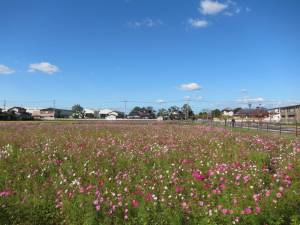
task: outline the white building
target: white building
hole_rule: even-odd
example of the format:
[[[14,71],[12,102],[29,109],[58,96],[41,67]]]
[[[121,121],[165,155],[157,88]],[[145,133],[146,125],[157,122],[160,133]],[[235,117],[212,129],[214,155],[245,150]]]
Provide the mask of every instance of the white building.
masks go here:
[[[222,110],[222,115],[224,116],[233,117],[234,115],[234,111],[229,109],[226,109]]]
[[[103,109],[99,111],[99,118],[103,119],[112,120],[116,120],[118,117],[118,112],[117,112],[113,110],[107,109]]]
[[[280,111],[280,109],[278,108],[274,109],[272,109],[268,110],[269,114],[269,117],[265,118],[264,121],[267,122],[280,122],[282,118]]]

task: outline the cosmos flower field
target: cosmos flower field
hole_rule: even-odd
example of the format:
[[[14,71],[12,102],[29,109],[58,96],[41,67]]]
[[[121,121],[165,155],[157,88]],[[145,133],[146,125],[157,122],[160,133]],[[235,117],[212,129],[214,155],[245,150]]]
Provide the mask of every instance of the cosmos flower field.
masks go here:
[[[21,122],[0,123],[0,224],[77,224],[93,225],[100,224],[300,224],[300,140],[293,137],[280,137],[275,134],[266,134],[247,131],[234,131],[227,129],[192,124],[108,122]]]

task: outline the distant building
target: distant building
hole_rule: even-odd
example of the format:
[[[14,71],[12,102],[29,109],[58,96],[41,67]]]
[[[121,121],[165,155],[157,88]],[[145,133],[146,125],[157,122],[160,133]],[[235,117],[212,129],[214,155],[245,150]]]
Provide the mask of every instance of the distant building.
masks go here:
[[[70,118],[72,115],[72,111],[70,110],[63,109],[49,108],[45,108],[47,109],[42,109],[34,111],[32,114],[34,118],[44,119],[49,120],[57,118]]]
[[[258,107],[254,109],[241,109],[235,110],[234,117],[241,118],[246,118],[259,119],[263,119],[269,116],[269,113],[267,109],[260,107]]]
[[[265,118],[264,121],[267,122],[280,122],[281,120],[281,118],[280,109],[276,108],[274,109],[270,109],[268,110],[269,114],[269,117]]]
[[[119,113],[116,111],[108,109],[103,109],[99,111],[99,118],[104,119],[111,120],[115,120],[119,117]]]
[[[99,118],[99,110],[89,109],[84,109],[85,114],[85,118]]]
[[[16,114],[19,114],[26,113],[26,109],[22,107],[14,107],[10,108],[6,111],[8,112],[12,112]]]
[[[226,109],[222,110],[222,115],[225,116],[231,117],[234,116],[234,111],[230,109]]]
[[[300,105],[295,105],[291,106],[283,107],[279,108],[281,116],[281,118],[282,122],[287,122],[285,123],[292,122],[299,122],[300,120]]]

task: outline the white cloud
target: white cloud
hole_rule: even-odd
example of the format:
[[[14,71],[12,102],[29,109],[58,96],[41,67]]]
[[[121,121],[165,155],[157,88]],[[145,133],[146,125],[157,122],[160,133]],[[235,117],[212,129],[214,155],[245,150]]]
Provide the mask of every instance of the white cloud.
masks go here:
[[[228,4],[224,4],[217,1],[209,0],[202,0],[200,3],[200,9],[199,9],[202,14],[207,15],[215,15],[223,11],[227,8],[228,8]]]
[[[208,26],[208,22],[206,20],[196,19],[189,19],[188,22],[192,27],[197,29],[204,28]]]
[[[31,64],[30,63],[28,71],[31,72],[40,72],[44,73],[51,74],[55,73],[59,71],[59,68],[57,66],[53,65],[48,62],[43,62],[39,63]]]
[[[0,64],[0,74],[11,74],[15,72],[14,70],[2,64]]]
[[[184,91],[193,91],[201,89],[201,86],[199,84],[195,83],[187,83],[189,84],[184,84],[180,85],[180,86],[179,88]]]
[[[160,26],[164,23],[160,20],[155,20],[147,18],[148,19],[146,19],[139,21],[131,21],[127,23],[128,26],[132,28],[137,28],[146,27],[151,28],[159,26]]]

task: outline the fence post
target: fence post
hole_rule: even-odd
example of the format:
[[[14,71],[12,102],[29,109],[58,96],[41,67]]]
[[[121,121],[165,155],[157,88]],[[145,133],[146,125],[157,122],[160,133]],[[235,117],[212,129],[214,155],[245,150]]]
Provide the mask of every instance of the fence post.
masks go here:
[[[269,123],[267,121],[267,132],[269,132]]]
[[[296,121],[296,138],[298,135],[298,123]]]
[[[280,122],[280,136],[282,132],[282,126]]]

